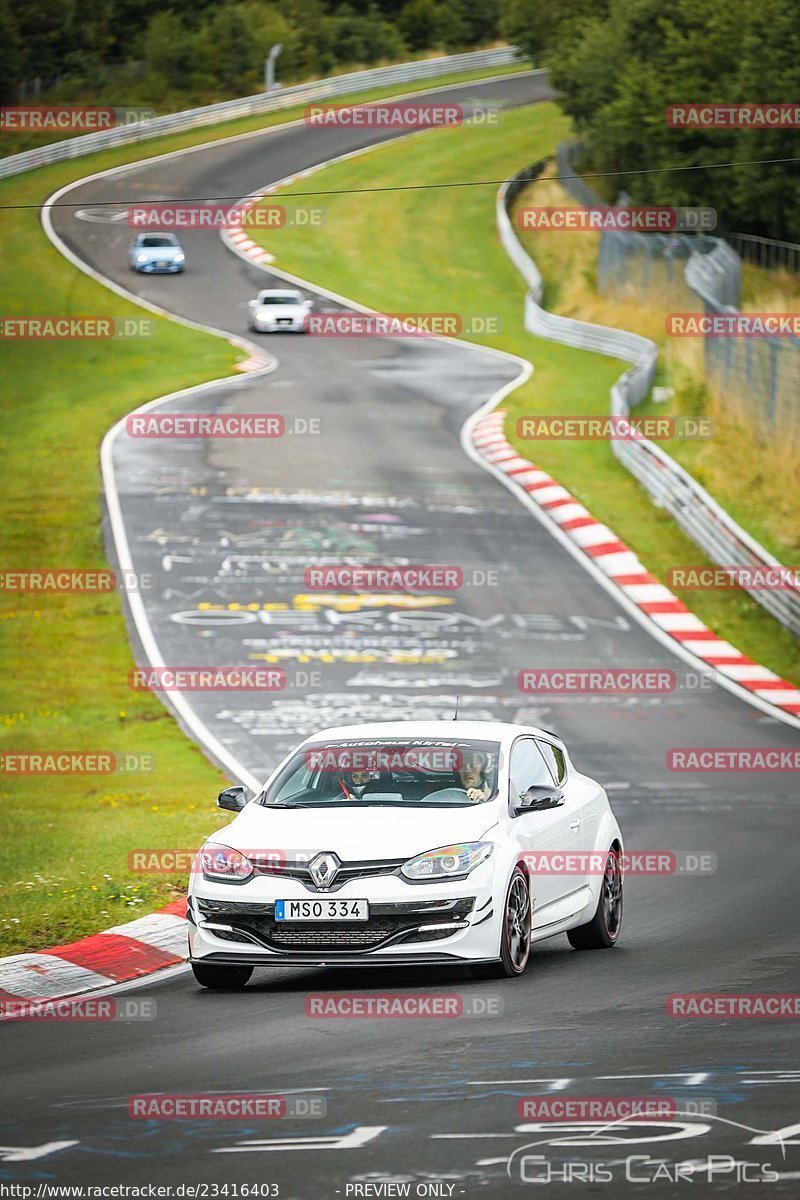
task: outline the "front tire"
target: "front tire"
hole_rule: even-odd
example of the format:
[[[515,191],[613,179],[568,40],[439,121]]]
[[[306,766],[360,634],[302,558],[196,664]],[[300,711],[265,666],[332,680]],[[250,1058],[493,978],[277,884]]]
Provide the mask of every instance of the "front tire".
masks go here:
[[[518,866],[512,874],[505,902],[501,943],[501,958],[495,962],[476,964],[471,968],[473,975],[479,979],[515,978],[523,974],[527,966],[530,953],[531,917],[530,888],[524,872]]]
[[[200,963],[192,963],[191,967],[196,981],[203,987],[213,990],[226,990],[230,991],[243,989],[251,977],[254,967],[245,965],[227,965]]]
[[[612,948],[616,944],[621,930],[623,907],[623,880],[618,851],[612,848],[607,857],[598,905],[591,921],[567,932],[568,940],[574,949],[579,950]]]

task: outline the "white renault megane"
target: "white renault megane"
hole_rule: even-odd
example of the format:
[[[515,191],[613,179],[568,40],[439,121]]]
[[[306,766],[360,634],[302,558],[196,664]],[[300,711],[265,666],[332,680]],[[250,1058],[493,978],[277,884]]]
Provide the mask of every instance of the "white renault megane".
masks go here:
[[[190,959],[197,982],[209,988],[243,988],[256,966],[383,966],[468,964],[478,976],[520,976],[527,965],[531,943],[564,932],[575,949],[608,948],[617,943],[622,921],[622,836],[603,787],[575,768],[561,739],[546,731],[502,722],[380,722],[329,729],[307,739],[278,766],[260,793],[248,802],[245,788],[236,785],[221,793],[218,804],[239,814],[202,847],[194,864],[189,899]]]

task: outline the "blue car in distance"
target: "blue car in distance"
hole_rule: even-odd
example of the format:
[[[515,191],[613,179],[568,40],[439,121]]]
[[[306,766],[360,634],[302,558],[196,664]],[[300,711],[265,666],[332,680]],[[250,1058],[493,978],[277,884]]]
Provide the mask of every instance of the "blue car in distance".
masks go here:
[[[184,270],[185,254],[177,237],[171,233],[141,233],[136,238],[129,250],[129,264],[131,269],[143,273],[177,273]]]

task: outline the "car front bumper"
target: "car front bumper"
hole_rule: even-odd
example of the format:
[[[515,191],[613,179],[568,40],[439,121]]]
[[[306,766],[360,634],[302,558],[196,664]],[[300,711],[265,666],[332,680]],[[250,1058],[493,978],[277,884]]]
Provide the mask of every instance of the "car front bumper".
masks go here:
[[[340,899],[366,898],[370,906],[369,922],[275,922],[274,899],[325,899],[327,894],[310,892],[295,880],[271,881],[268,895],[263,877],[242,886],[206,882],[195,888],[188,905],[190,960],[272,966],[318,965],[407,965],[491,961],[499,956],[501,905],[495,899],[492,872],[481,867],[464,880],[427,885],[407,885],[394,876],[369,879],[369,886],[354,880],[328,896]]]
[[[252,321],[252,327],[255,332],[264,333],[279,333],[283,332],[296,333],[304,333],[306,330],[306,321],[303,319],[293,319],[288,323],[277,323],[277,321],[265,321],[256,319]]]
[[[163,265],[153,262],[147,263],[134,263],[135,269],[140,273],[158,274],[177,273],[181,272],[184,268],[184,262],[168,262]]]

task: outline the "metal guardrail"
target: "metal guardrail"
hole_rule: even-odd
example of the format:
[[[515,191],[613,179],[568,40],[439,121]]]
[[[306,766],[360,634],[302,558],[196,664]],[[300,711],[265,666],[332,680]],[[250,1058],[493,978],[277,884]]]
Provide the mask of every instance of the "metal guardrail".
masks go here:
[[[67,160],[100,150],[255,114],[274,112],[294,106],[398,83],[434,79],[439,76],[491,67],[502,67],[518,63],[523,57],[513,45],[497,48],[359,71],[246,97],[155,118],[146,122],[78,136],[0,159],[0,178],[8,177],[50,163]]]
[[[599,289],[656,296],[678,307],[713,314],[732,314],[738,312],[741,284],[742,261],[731,245],[720,237],[674,234],[668,235],[602,231],[597,268]],[[729,407],[734,407],[757,428],[767,428],[784,443],[800,449],[800,339],[789,337],[741,337],[733,334],[703,338],[705,371]],[[558,148],[558,173],[565,188],[582,204],[601,208],[605,203],[579,178],[570,157],[574,146],[563,142]]]
[[[793,274],[800,274],[800,245],[754,235],[730,232],[725,235],[727,241],[744,261],[766,270],[783,271]]]
[[[656,373],[659,350],[654,342],[631,332],[593,324],[549,313],[541,307],[542,278],[536,265],[522,246],[510,218],[511,204],[526,184],[537,177],[545,165],[542,161],[521,171],[512,181],[501,186],[497,196],[496,219],[501,243],[529,286],[525,307],[525,329],[549,340],[632,362],[632,367],[611,387],[611,415],[626,417],[648,395]],[[612,440],[611,448],[617,458],[645,488],[655,504],[669,512],[679,526],[716,564],[746,567],[780,567],[781,563],[736,523],[697,481],[656,444],[644,438],[633,441]],[[750,595],[795,635],[800,636],[800,592],[797,588],[785,591],[748,589]]]

